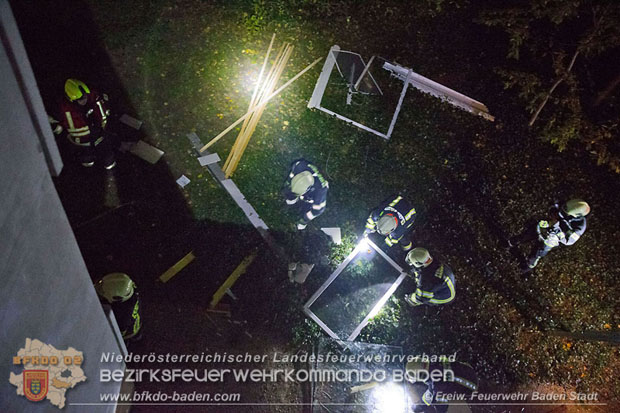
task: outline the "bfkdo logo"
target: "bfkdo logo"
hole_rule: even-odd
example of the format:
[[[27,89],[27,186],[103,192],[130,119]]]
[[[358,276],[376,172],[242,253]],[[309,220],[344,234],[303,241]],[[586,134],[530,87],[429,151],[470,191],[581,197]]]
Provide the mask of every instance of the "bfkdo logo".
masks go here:
[[[27,399],[31,401],[38,402],[44,399],[48,393],[49,383],[49,372],[46,370],[23,370],[23,384],[24,394]]]
[[[37,339],[26,338],[25,345],[17,351],[17,355],[13,357],[13,368],[24,368],[19,372],[10,371],[9,382],[16,387],[16,395],[25,397],[30,402],[39,402],[46,400],[60,409],[64,408],[66,401],[66,393],[80,383],[87,379],[82,368],[84,357],[83,353],[71,347],[64,349],[58,349],[52,345],[44,343]]]

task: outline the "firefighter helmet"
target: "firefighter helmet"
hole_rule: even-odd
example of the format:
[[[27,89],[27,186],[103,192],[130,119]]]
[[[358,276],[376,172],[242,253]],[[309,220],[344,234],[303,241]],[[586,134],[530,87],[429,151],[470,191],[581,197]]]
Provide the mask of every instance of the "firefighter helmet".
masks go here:
[[[569,215],[573,217],[583,217],[589,214],[590,210],[590,206],[584,201],[580,199],[574,199],[567,201],[563,208],[564,212]]]
[[[110,304],[114,302],[124,302],[133,296],[135,288],[135,284],[127,274],[121,273],[110,273],[105,276],[95,284],[95,288],[99,296],[107,300]]]
[[[398,225],[398,221],[397,217],[390,213],[389,213],[380,217],[377,223],[377,232],[382,235],[388,235],[395,230]]]
[[[418,268],[423,267],[427,267],[431,263],[433,259],[427,249],[419,247],[412,249],[406,256],[406,261],[408,264]]]
[[[82,98],[84,94],[89,94],[90,90],[87,85],[83,82],[79,80],[75,79],[68,79],[65,83],[65,92],[66,96],[69,100],[69,101],[73,102]]]
[[[428,372],[430,365],[430,361],[411,361],[406,364],[405,371],[405,377],[410,383],[414,383],[418,381],[419,371],[423,371]]]
[[[303,171],[292,178],[291,183],[291,191],[299,196],[305,194],[310,188],[314,183],[314,178],[311,172],[307,171]]]

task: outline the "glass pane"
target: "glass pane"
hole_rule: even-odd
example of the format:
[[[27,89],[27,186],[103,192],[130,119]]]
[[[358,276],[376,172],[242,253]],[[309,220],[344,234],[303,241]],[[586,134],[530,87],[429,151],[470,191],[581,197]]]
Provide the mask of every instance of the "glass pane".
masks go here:
[[[381,298],[398,278],[400,273],[382,257],[369,247],[358,252],[355,257],[310,307],[310,310],[341,338],[346,339],[366,317]]]
[[[337,67],[340,73],[345,79],[348,85],[353,85],[358,81],[364,70],[366,65],[359,54],[340,50],[342,51],[335,52]],[[359,86],[359,91],[365,93],[381,95],[381,92],[369,71],[367,71]]]

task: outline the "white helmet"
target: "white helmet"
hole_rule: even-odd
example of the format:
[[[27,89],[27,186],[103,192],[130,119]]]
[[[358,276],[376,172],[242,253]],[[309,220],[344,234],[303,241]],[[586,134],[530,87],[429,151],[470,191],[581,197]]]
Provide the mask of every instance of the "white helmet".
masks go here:
[[[567,201],[563,208],[564,212],[569,215],[573,217],[583,217],[587,215],[590,211],[590,206],[584,201],[580,199],[574,199]]]
[[[307,171],[303,171],[292,178],[291,183],[291,191],[299,196],[307,192],[314,183],[314,178],[311,172]]]
[[[135,284],[127,274],[121,273],[110,273],[105,276],[95,284],[95,288],[99,296],[100,296],[110,303],[119,302],[124,302],[133,296],[135,288]]]
[[[406,261],[408,264],[417,268],[426,267],[432,263],[433,259],[427,249],[419,247],[412,249],[406,256]]]
[[[387,235],[394,231],[398,225],[398,221],[397,217],[390,213],[384,215],[378,220],[377,225],[377,232],[382,235]]]

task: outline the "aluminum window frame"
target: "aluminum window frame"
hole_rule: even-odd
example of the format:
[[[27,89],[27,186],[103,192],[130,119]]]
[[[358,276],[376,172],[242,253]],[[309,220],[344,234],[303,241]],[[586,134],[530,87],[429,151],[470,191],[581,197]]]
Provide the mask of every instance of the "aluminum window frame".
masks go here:
[[[369,239],[365,239],[365,242],[360,242],[346,258],[332,273],[328,278],[310,298],[303,307],[304,313],[321,327],[328,335],[337,340],[352,341],[360,334],[362,329],[368,324],[369,320],[377,314],[400,285],[407,275],[406,271],[373,242]],[[399,275],[389,288],[352,332],[346,339],[339,336],[316,315],[310,308],[314,303],[362,250],[367,247],[372,248],[376,253],[390,264],[395,269],[399,272]]]

